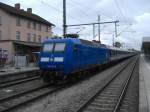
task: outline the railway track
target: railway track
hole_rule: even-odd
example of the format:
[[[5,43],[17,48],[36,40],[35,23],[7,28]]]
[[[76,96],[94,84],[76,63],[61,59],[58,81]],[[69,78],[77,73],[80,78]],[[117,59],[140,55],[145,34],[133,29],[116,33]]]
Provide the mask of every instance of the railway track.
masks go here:
[[[57,87],[51,87],[51,86],[47,84],[48,85],[44,85],[40,87],[27,91],[23,92],[13,95],[3,98],[0,99],[0,112],[6,112],[11,111],[11,110],[21,106],[28,103],[43,97],[47,95],[51,94],[60,90],[64,87],[61,86]]]
[[[33,76],[21,78],[10,81],[7,81],[0,84],[0,88],[8,87],[11,86],[23,83],[35,80],[40,79],[40,76],[38,75],[33,75]]]
[[[102,88],[98,91],[94,93],[92,94],[94,95],[90,96],[84,100],[80,106],[73,111],[76,112],[116,112],[120,109],[120,105],[121,105],[123,99],[126,92],[131,78],[135,68],[138,59],[137,56],[135,60],[134,58],[134,61],[128,63],[124,68],[119,71],[118,70],[115,76],[109,80],[108,78],[108,82],[104,84]]]
[[[128,88],[124,97],[120,106],[118,110],[118,112],[139,112],[139,59],[136,65],[135,69],[133,73],[133,75],[128,86]]]
[[[5,97],[1,98],[0,101],[0,112],[6,112],[14,110],[17,108],[19,108],[19,107],[34,101],[48,95],[56,92],[71,86],[72,84],[70,85],[65,85],[57,87],[53,87],[49,85],[45,85],[35,88],[33,88],[30,90],[25,91],[15,94]],[[125,63],[123,68],[122,66],[121,69],[125,68],[125,64],[127,66]],[[94,112],[96,112],[95,110]],[[80,112],[80,109],[79,110]]]

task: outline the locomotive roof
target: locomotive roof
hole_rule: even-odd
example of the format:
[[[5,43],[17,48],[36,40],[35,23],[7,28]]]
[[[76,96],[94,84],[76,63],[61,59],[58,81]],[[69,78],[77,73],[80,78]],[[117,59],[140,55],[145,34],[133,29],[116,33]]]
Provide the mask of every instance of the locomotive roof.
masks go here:
[[[44,42],[44,43],[51,42],[64,42],[71,41],[75,43],[80,43],[80,40],[79,39],[71,38],[52,38],[50,39],[49,39],[45,41]]]
[[[105,47],[106,49],[106,45],[97,43],[95,42],[90,41],[82,39],[74,38],[52,38],[50,39],[45,41],[44,43],[50,42],[54,41],[52,42],[62,42],[71,41],[75,43],[76,44],[81,44],[95,47]]]
[[[108,49],[113,50],[122,51],[126,51],[131,52],[127,49],[120,48],[109,46],[107,46]]]
[[[106,45],[94,42],[86,40],[80,39],[79,39],[81,42],[81,44],[92,46],[97,47],[106,47]]]

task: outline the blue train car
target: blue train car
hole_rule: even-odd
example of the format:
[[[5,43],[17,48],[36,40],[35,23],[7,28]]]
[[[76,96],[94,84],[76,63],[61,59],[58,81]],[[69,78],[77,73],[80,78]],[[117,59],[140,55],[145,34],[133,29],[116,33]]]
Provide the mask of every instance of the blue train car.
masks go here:
[[[72,75],[74,73],[82,71],[108,62],[110,58],[110,51],[104,45],[100,45],[100,44],[84,40],[75,38],[69,38],[65,39],[51,39],[44,42],[42,46],[43,46],[41,51],[40,54],[40,58],[39,65],[42,75],[43,79],[47,81],[54,81],[57,77],[65,78]]]

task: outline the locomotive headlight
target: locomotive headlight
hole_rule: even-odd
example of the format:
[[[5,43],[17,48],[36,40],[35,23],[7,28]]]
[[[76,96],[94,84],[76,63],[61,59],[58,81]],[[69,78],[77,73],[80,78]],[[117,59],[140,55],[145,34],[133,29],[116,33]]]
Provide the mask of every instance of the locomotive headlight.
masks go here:
[[[54,62],[63,62],[64,61],[64,57],[55,57],[54,60]]]
[[[41,62],[48,62],[49,61],[49,57],[41,57]]]

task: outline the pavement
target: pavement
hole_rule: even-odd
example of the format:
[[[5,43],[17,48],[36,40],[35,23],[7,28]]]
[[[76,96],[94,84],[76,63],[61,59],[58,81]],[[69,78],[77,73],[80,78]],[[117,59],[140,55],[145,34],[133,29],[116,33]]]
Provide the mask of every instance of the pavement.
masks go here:
[[[150,112],[150,61],[146,60],[143,55],[141,55],[140,59],[140,63],[139,78],[139,112]]]
[[[20,68],[12,67],[8,67],[0,68],[0,76],[9,75],[13,74],[22,73],[33,71],[39,70],[39,67],[34,67],[28,66],[30,67],[18,67]]]

